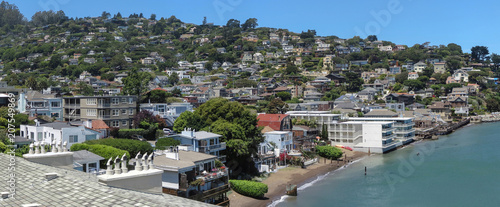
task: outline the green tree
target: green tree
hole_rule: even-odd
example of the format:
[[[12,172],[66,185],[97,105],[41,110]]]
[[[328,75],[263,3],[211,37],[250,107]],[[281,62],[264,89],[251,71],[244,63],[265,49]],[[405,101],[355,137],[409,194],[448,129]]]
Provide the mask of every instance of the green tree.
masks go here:
[[[254,29],[255,28],[258,26],[257,19],[255,18],[250,18],[246,20],[245,23],[241,25],[243,30],[246,30],[250,28]]]
[[[369,35],[367,38],[368,41],[373,42],[378,40],[377,36],[375,35]]]
[[[256,115],[251,113],[238,102],[232,102],[222,98],[215,98],[208,101],[200,106],[193,112],[184,112],[176,120],[174,124],[174,131],[178,132],[186,128],[209,130],[223,135],[222,140],[226,142],[227,164],[234,174],[230,175],[234,177],[242,173],[253,174],[257,172],[252,161],[251,156],[256,154],[258,146],[263,140],[262,134],[257,126],[257,120]]]
[[[283,101],[287,101],[291,99],[291,94],[289,92],[283,91],[281,92],[275,93],[277,94],[275,95]]]
[[[488,47],[484,46],[475,46],[471,48],[471,57],[473,61],[477,61],[480,62],[484,61],[489,53]]]
[[[179,82],[179,78],[178,74],[174,72],[174,73],[171,74],[168,78],[169,85],[170,84],[175,85]]]
[[[149,82],[152,78],[151,74],[146,72],[140,72],[135,68],[129,72],[129,73],[127,77],[122,79],[123,85],[124,85],[123,89],[123,93],[125,94],[136,95],[140,98],[143,96],[140,96],[148,90],[148,84]]]
[[[151,101],[153,103],[163,103],[167,100],[165,99],[171,96],[172,95],[167,92],[162,90],[152,90],[149,95],[149,101]]]
[[[151,14],[150,19],[151,20],[155,21],[156,19],[156,14]]]
[[[346,88],[348,92],[356,92],[360,91],[364,82],[362,78],[359,76],[361,75],[353,72],[348,72],[345,74],[347,85],[347,87]]]
[[[275,99],[271,100],[267,106],[267,110],[266,113],[271,114],[283,114],[287,112],[288,110],[288,104],[284,102],[281,99],[277,98],[273,98]]]

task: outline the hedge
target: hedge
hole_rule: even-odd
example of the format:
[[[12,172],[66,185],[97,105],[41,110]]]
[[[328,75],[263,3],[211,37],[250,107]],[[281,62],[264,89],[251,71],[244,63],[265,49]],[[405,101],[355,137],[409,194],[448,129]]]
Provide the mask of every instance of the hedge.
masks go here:
[[[165,150],[166,148],[167,147],[172,146],[176,146],[180,144],[180,141],[174,139],[170,137],[166,137],[168,138],[162,138],[158,139],[158,140],[155,145],[156,149]]]
[[[131,157],[130,153],[124,150],[122,150],[109,146],[96,144],[92,145],[87,144],[83,143],[76,143],[78,144],[73,144],[70,148],[71,151],[74,151],[87,150],[104,158],[106,159],[100,161],[100,165],[105,169],[107,161],[111,158],[113,158],[113,160],[117,157],[122,157],[125,153],[128,158],[129,161]]]
[[[120,129],[119,128],[117,137],[127,139],[132,139],[132,135],[140,135],[146,138],[147,130],[143,129]]]
[[[320,145],[316,146],[316,151],[319,156],[324,157],[330,159],[336,159],[341,157],[343,153],[341,150],[335,147],[327,145],[325,146],[318,146]]]
[[[268,188],[267,184],[262,183],[253,181],[241,180],[229,180],[230,185],[233,190],[240,194],[251,197],[258,198],[263,198],[264,194],[268,192]]]
[[[118,149],[128,151],[131,155],[135,156],[139,151],[143,155],[146,151],[148,154],[153,152],[153,147],[148,142],[136,140],[126,139],[118,139],[106,138],[108,139],[91,140],[84,142],[85,144],[92,145],[104,145],[113,147]]]

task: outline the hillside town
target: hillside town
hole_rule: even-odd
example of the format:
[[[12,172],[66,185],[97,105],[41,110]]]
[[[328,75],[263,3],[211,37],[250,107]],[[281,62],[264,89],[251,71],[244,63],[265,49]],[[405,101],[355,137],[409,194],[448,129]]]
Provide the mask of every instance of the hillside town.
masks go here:
[[[318,159],[347,161],[347,153],[385,154],[421,139],[435,139],[471,122],[500,121],[499,54],[490,54],[486,46],[476,46],[469,50],[453,43],[446,45],[417,44],[410,46],[380,40],[374,35],[344,39],[336,36],[318,36],[313,29],[296,33],[286,29],[258,27],[258,19],[251,18],[242,23],[232,18],[226,25],[215,25],[204,19],[202,24],[185,23],[173,16],[159,19],[136,14],[125,17],[119,13],[112,15],[106,12],[97,17],[69,18],[63,12],[43,11],[35,14],[29,23],[14,19],[2,21],[0,33],[0,150],[15,149],[19,168],[18,184],[29,186],[22,179],[51,182],[53,178],[61,180],[53,186],[42,186],[50,195],[77,182],[84,183],[76,193],[88,194],[90,199],[113,195],[108,205],[133,206],[126,198],[147,205],[199,206],[210,205],[230,206],[229,190],[245,195],[237,189],[238,181],[251,180],[256,181],[289,166],[304,168],[317,164]],[[72,203],[61,198],[32,192],[33,196],[68,205]],[[11,120],[15,118],[15,137],[6,136]],[[324,156],[321,147],[329,146],[339,154]],[[30,203],[16,203],[2,193],[2,198],[11,206]],[[8,3],[2,1],[2,9],[6,10]]]

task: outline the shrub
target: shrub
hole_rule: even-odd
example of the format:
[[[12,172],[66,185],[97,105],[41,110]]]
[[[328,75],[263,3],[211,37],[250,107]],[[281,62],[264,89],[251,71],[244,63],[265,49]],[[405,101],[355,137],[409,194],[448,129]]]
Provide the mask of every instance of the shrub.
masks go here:
[[[180,144],[180,141],[174,139],[170,137],[166,137],[168,138],[164,138],[158,139],[158,140],[155,145],[156,149],[165,150],[166,148],[167,147],[172,146],[176,146]]]
[[[83,143],[76,143],[78,144],[73,144],[70,148],[71,151],[87,150],[104,158],[106,159],[100,162],[101,166],[106,166],[106,161],[111,158],[122,157],[124,153],[128,157],[129,161],[131,157],[130,155],[127,151],[118,149],[110,146],[103,145],[97,144],[91,145]]]
[[[146,151],[148,154],[153,152],[153,147],[147,142],[137,140],[125,139],[113,139],[107,138],[109,139],[90,140],[83,143],[90,145],[104,145],[113,147],[118,149],[128,151],[131,155],[135,156],[140,151],[143,155]]]
[[[341,157],[343,153],[341,150],[335,147],[327,145],[325,146],[318,146],[320,145],[316,146],[316,151],[319,156],[324,157],[330,159],[336,159]]]
[[[266,184],[252,181],[242,180],[229,180],[231,188],[238,193],[247,196],[257,198],[261,198],[265,195],[264,194],[268,192],[268,187]]]
[[[145,129],[120,129],[119,128],[117,137],[114,138],[132,139],[132,135],[140,135],[144,137],[146,137],[146,133],[147,133]]]
[[[4,153],[7,149],[8,147],[2,142],[0,142],[0,153]]]

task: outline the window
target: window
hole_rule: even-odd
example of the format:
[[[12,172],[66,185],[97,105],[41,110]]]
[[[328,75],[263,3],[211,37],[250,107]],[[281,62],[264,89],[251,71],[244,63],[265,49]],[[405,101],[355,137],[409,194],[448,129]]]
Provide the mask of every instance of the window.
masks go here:
[[[69,138],[69,143],[77,143],[78,141],[78,135],[70,135]]]
[[[122,98],[121,101],[123,103],[127,103],[127,99],[126,98]]]
[[[43,133],[42,132],[38,132],[37,140],[40,141],[42,141],[43,137]]]
[[[98,109],[87,109],[87,116],[96,116],[97,110]]]
[[[97,105],[97,99],[95,98],[91,98],[87,99],[87,105]]]
[[[35,139],[35,135],[34,132],[31,132],[30,134],[30,138],[33,139]]]
[[[114,105],[118,105],[119,103],[119,99],[117,98],[112,98],[112,104]]]
[[[112,115],[115,116],[119,116],[119,110],[117,109],[113,109],[112,111]]]
[[[119,127],[119,121],[115,120],[111,122],[112,127]]]
[[[86,141],[91,140],[95,140],[96,139],[96,135],[95,134],[93,135],[86,135],[85,137]]]
[[[123,109],[121,110],[123,115],[126,115],[127,114],[127,110],[125,109]]]
[[[134,114],[133,111],[134,113],[133,109],[129,109],[129,115],[133,115]]]
[[[129,104],[133,104],[133,98],[129,98]]]
[[[61,106],[61,102],[51,102],[51,107],[56,108],[62,107]]]
[[[125,120],[123,120],[122,123],[123,126],[127,126],[127,121]]]

